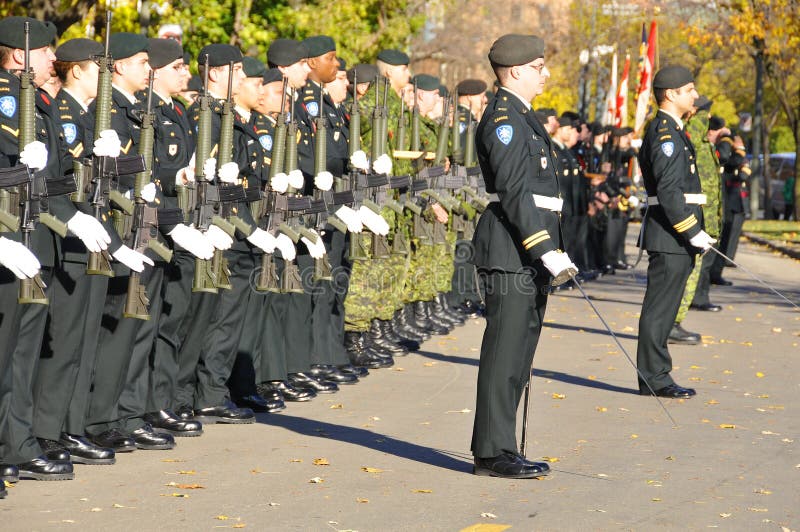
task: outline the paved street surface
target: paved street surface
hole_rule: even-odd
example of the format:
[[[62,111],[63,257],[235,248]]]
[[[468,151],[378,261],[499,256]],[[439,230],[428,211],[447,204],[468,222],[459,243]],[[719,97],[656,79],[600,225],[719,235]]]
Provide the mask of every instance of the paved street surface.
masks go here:
[[[473,476],[469,449],[483,320],[473,320],[447,337],[436,337],[424,344],[422,352],[398,359],[394,368],[374,371],[359,384],[305,403],[293,403],[281,414],[259,415],[257,424],[242,426],[209,425],[201,438],[181,438],[173,451],[139,451],[119,456],[117,466],[76,466],[76,480],[68,482],[19,482],[0,503],[0,526],[5,530],[212,530],[220,528],[259,530],[457,531],[462,530],[673,530],[717,528],[731,530],[800,530],[800,371],[800,314],[738,270],[725,270],[734,287],[712,287],[712,301],[725,307],[719,314],[692,311],[683,325],[703,334],[703,346],[671,346],[677,383],[697,388],[698,396],[689,400],[663,400],[678,426],[674,428],[655,398],[638,396],[634,370],[577,291],[559,293],[551,297],[534,371],[528,457],[550,460],[553,472],[543,480],[508,480]],[[638,317],[645,286],[646,259],[636,269],[587,284],[585,288],[635,360]],[[738,258],[745,266],[800,302],[800,263],[743,242]]]

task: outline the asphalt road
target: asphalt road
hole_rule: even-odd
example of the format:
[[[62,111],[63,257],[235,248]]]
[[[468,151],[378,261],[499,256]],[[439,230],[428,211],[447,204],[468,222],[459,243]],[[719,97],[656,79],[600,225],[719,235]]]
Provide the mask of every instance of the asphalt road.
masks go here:
[[[721,313],[690,312],[684,327],[704,334],[702,346],[672,346],[677,383],[697,388],[698,396],[689,400],[663,400],[678,426],[674,426],[654,398],[637,395],[634,369],[577,291],[561,292],[551,297],[545,330],[535,359],[528,457],[550,460],[553,472],[542,480],[508,480],[472,476],[469,449],[482,320],[472,320],[446,337],[434,337],[417,353],[398,359],[394,368],[374,371],[359,384],[304,404],[291,403],[283,413],[259,416],[256,425],[207,427],[201,438],[181,438],[173,451],[139,451],[119,456],[117,466],[76,466],[76,480],[65,482],[20,481],[0,504],[0,529],[9,530],[212,530],[220,528],[267,530],[470,530],[674,530],[717,528],[732,530],[800,530],[800,414],[800,382],[797,357],[800,352],[800,314],[738,270],[727,269],[725,274],[735,286],[713,289],[712,300],[725,307]],[[639,314],[644,291],[644,262],[638,268],[588,284],[585,288],[634,359]],[[738,258],[743,265],[800,301],[800,262],[743,243]]]

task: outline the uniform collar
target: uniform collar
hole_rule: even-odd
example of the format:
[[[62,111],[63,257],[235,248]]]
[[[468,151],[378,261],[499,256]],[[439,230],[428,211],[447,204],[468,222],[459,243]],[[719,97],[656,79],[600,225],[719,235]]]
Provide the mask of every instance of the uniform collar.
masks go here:
[[[509,87],[502,86],[501,89],[508,92],[509,93],[519,99],[520,103],[521,101],[525,107],[528,111],[530,111],[532,107],[531,103],[514,91],[508,88]]]
[[[682,119],[660,107],[659,112],[663,113],[672,119],[675,123],[678,130],[682,130],[684,126]]]
[[[87,105],[83,102],[72,92],[66,87],[62,87],[61,91],[63,91],[71,97],[75,102],[79,104],[82,109],[86,112],[88,111],[88,105]]]
[[[168,104],[171,108],[173,105],[173,101],[171,97],[172,96],[167,96],[163,95],[157,91],[156,90],[152,91],[166,104]]]
[[[112,87],[115,89],[122,95],[132,104],[136,104],[138,101],[136,97],[132,94],[119,87],[118,85],[112,83]]]
[[[252,114],[251,111],[249,111],[238,105],[236,105],[235,108],[236,112],[241,115],[244,120],[245,123],[249,123]]]

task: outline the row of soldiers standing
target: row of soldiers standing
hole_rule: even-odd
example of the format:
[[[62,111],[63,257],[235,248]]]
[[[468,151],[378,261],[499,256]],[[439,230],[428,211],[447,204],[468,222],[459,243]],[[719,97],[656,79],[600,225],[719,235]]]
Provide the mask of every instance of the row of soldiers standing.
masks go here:
[[[480,210],[486,205],[470,135],[485,103],[485,84],[474,80],[461,84],[459,96],[440,98],[438,79],[420,74],[409,84],[408,55],[392,49],[380,53],[377,66],[359,65],[347,72],[332,39],[323,35],[299,41],[278,38],[269,48],[266,65],[227,44],[208,44],[196,58],[203,86],[195,102],[181,102],[189,81],[188,60],[178,42],[127,33],[107,34],[105,45],[86,39],[72,39],[51,50],[55,37],[50,27],[27,16],[0,20],[0,265],[0,369],[0,478],[59,480],[74,478],[73,463],[114,464],[117,452],[174,448],[176,437],[201,436],[204,423],[253,423],[255,412],[277,412],[289,401],[306,401],[367,376],[370,369],[387,367],[433,334],[444,334],[478,310],[475,276],[467,262],[468,242]],[[60,82],[52,95],[42,90],[53,69]]]

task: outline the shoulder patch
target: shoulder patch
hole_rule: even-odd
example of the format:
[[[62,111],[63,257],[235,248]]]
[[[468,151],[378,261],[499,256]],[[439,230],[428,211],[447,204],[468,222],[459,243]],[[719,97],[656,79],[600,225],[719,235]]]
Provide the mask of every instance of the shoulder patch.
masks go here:
[[[259,141],[262,146],[265,150],[270,151],[272,150],[273,141],[272,136],[268,134],[264,134],[259,137]]]
[[[7,117],[13,117],[16,111],[17,105],[16,98],[13,96],[5,96],[0,98],[0,112]]]
[[[666,142],[662,144],[661,145],[661,149],[664,154],[668,157],[672,157],[671,156],[674,152],[674,143],[670,141],[671,142]]]
[[[498,138],[503,144],[508,145],[513,137],[513,127],[510,125],[502,125],[496,128],[496,134]]]
[[[76,140],[77,136],[77,128],[75,124],[71,123],[62,123],[62,128],[64,133],[66,144],[72,144]]]
[[[315,117],[318,115],[319,111],[319,107],[317,102],[315,101],[311,101],[306,104],[306,109],[309,115]]]

